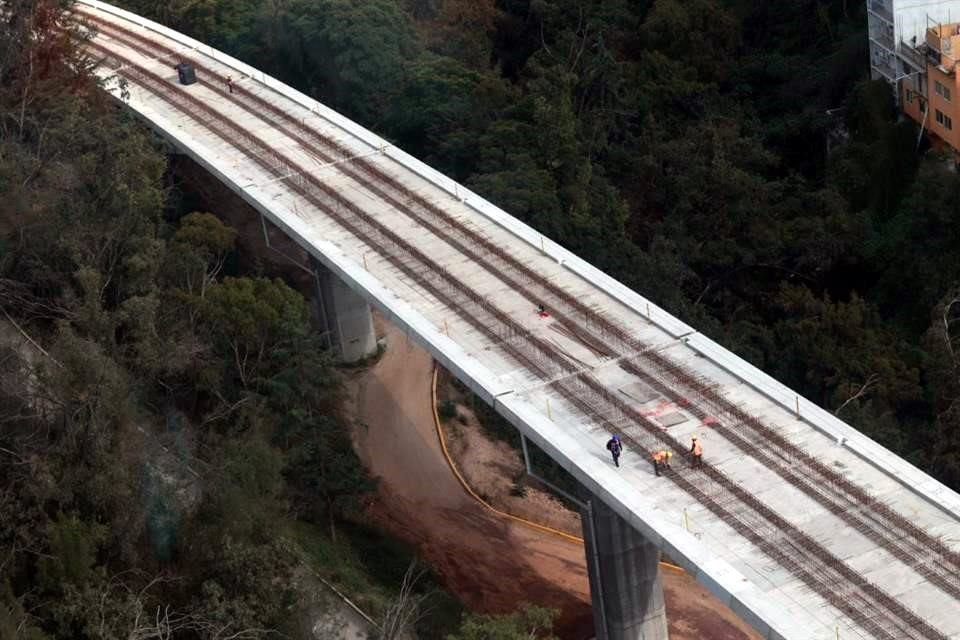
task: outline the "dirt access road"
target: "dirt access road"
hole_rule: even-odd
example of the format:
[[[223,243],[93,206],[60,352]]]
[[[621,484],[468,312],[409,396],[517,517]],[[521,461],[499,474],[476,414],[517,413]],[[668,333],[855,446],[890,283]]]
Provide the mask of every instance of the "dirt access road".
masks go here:
[[[358,374],[353,385],[354,410],[359,424],[355,439],[360,456],[373,475],[380,478],[380,488],[368,511],[371,517],[387,530],[416,547],[447,587],[471,610],[488,613],[514,611],[522,601],[560,609],[556,632],[565,640],[584,640],[592,636],[592,620],[583,546],[537,531],[494,514],[467,495],[450,470],[439,445],[432,412],[431,385],[433,362],[428,354],[391,325],[377,321],[378,332],[387,336],[387,352],[375,366]],[[672,640],[741,640],[758,638],[735,616],[686,575],[665,571],[663,577]]]

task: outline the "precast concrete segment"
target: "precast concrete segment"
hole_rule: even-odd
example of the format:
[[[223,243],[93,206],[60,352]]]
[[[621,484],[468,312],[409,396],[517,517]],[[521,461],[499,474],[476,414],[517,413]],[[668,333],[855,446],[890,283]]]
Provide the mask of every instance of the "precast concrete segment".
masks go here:
[[[523,347],[533,347],[533,351],[520,349],[515,345],[508,345],[508,350],[523,364],[547,377],[555,373],[548,360],[561,370],[571,370],[569,363],[559,358],[537,338],[516,327],[516,323],[488,302],[473,295],[465,285],[453,281],[445,270],[360,210],[349,210],[368,227],[357,228],[357,221],[344,218],[339,211],[330,210],[300,183],[290,186],[328,214],[336,218],[359,237],[365,237],[364,232],[379,234],[377,245],[401,249],[429,268],[419,273],[397,255],[393,261],[437,295],[446,298],[452,306],[468,312],[467,318],[477,324],[477,329],[489,331],[488,319],[480,320],[484,312],[494,320],[510,327],[525,337]],[[859,591],[855,594],[861,606],[847,613],[862,626],[877,632],[879,637],[886,637],[875,620],[884,617],[883,610],[891,611],[898,620],[887,618],[886,627],[896,627],[904,631],[911,629],[924,635],[919,637],[940,638],[928,626],[893,600],[884,592],[861,577],[854,585]],[[217,114],[215,110],[177,89],[180,100],[211,116],[212,120],[197,120],[226,139],[231,139],[222,129],[231,130],[238,136],[235,144],[247,143],[251,149],[263,148],[263,142],[250,136]],[[784,563],[788,555],[782,552],[772,553],[762,537],[755,534],[751,537],[765,553],[780,560],[808,584],[829,598],[830,591],[799,562]],[[130,61],[114,53],[109,53],[117,62],[121,75],[136,78],[162,93],[164,81],[150,72],[133,66]],[[805,560],[824,560],[829,563],[840,562],[799,532],[792,530],[792,534],[805,542],[801,549],[810,553]],[[786,524],[745,493],[734,489],[734,493],[770,521],[782,525]],[[700,491],[701,498],[710,503],[712,509],[728,521],[741,524],[740,532],[753,531]],[[279,174],[288,168],[288,163],[278,154],[279,166],[254,156],[266,169]],[[612,397],[609,391],[598,385],[587,376],[581,376],[599,397],[611,402]],[[565,396],[576,402],[582,401],[579,395],[561,383],[560,387]],[[688,484],[675,479],[690,495],[698,495]],[[442,280],[450,281],[454,288],[439,291]],[[589,416],[591,408],[589,404],[581,404]],[[93,42],[90,47],[108,52]],[[462,300],[458,302],[447,295],[457,296]],[[170,101],[169,94],[157,94]],[[721,477],[714,470],[713,479]],[[727,481],[725,488],[730,489],[732,484]],[[433,281],[426,280],[425,276],[433,277]],[[840,566],[840,574],[847,568]],[[466,308],[471,302],[476,307]]]
[[[914,553],[933,554],[938,561],[955,571],[960,570],[960,553],[951,550],[884,503],[821,462],[744,410],[726,400],[716,387],[688,374],[659,354],[650,354],[650,358],[662,375],[653,376],[629,362],[624,367],[665,394],[679,399],[677,387],[694,389],[703,400],[703,404],[716,410],[712,415],[697,403],[689,403],[687,409],[702,419],[715,418],[710,424],[744,451],[752,454],[759,447],[773,452],[793,465],[801,464],[821,482],[826,483],[844,502],[869,507],[878,523],[893,530],[893,535],[914,542]],[[758,444],[749,443],[734,432],[737,428],[750,430],[761,437]],[[731,426],[716,420],[716,415],[730,420]],[[878,527],[873,530],[884,532]],[[674,384],[664,382],[665,378]]]
[[[566,292],[547,283],[545,291],[535,292],[524,286],[521,281],[533,287],[547,282],[539,275],[475,229],[470,229],[415,193],[404,187],[370,163],[360,159],[356,164],[363,173],[394,190],[403,198],[415,203],[422,211],[417,211],[385,192],[375,184],[366,181],[364,186],[395,207],[414,217],[464,254],[475,259],[476,263],[496,277],[501,278],[510,288],[520,291],[529,299],[551,300],[550,295],[559,294],[562,300],[571,301],[577,314],[583,313],[585,322],[600,318],[599,314]],[[263,116],[265,111],[283,119],[283,124],[273,121],[277,129],[300,142],[313,153],[327,162],[333,162],[332,157],[292,134],[289,128],[295,128],[337,154],[346,154],[345,149],[309,128],[290,114],[241,87],[236,87],[230,97],[250,112]],[[153,53],[143,46],[154,47],[167,57],[177,55],[203,69],[203,65],[187,54],[179,54],[127,29],[98,21],[93,15],[83,12],[114,38],[150,57]],[[589,335],[584,335],[580,326],[564,315],[556,313],[556,317],[567,325],[572,334],[599,353],[607,353],[607,347],[596,344],[596,339]],[[501,269],[491,269],[488,260],[500,258],[501,265],[514,270],[514,275],[508,277]],[[226,98],[227,92],[201,78],[200,83]],[[341,167],[342,172],[356,178],[360,178],[352,167]],[[481,255],[470,246],[476,244],[485,255]],[[244,99],[253,100],[254,106],[242,103]]]
[[[554,372],[550,347],[535,337],[529,336],[525,329],[491,303],[452,278],[446,269],[409,244],[377,220],[340,197],[326,185],[307,180],[288,185],[315,206],[337,220],[359,238],[366,238],[368,245],[398,252],[389,257],[396,266],[470,320],[487,314],[518,335],[525,335],[528,340],[505,346],[517,360],[532,370]],[[184,103],[184,114],[196,119],[201,124],[239,147],[246,145],[251,158],[268,171],[283,176],[291,164],[281,155],[272,153],[261,140],[251,136],[208,106],[166,82],[157,75],[138,67],[129,60],[95,43],[88,43],[90,47],[115,60],[119,74],[153,87],[157,96],[176,104],[178,99]],[[324,193],[347,210],[331,209],[313,190]],[[190,111],[191,107],[208,115],[210,119],[200,118]],[[489,332],[489,325],[478,323],[478,329]],[[418,272],[414,263],[426,266]],[[559,361],[559,367],[569,366],[563,361]],[[346,217],[346,213],[353,214],[353,218]]]
[[[550,300],[552,305],[554,295],[572,306],[574,314],[582,314],[586,323],[593,322],[611,326],[598,312],[548,281],[511,255],[506,249],[455,219],[432,203],[402,185],[367,161],[358,158],[356,165],[362,172],[416,205],[417,210],[387,193],[376,184],[366,182],[364,186],[398,209],[405,211],[463,253],[475,259],[480,266],[502,280],[511,288],[521,291],[529,300]],[[245,109],[260,114],[271,113],[283,120],[282,124],[274,121],[276,128],[303,143],[290,129],[294,128],[315,140],[332,152],[343,154],[347,151],[325,136],[321,136],[285,111],[238,86],[230,97],[234,99],[252,99],[256,106],[243,105]],[[166,56],[177,55],[172,50],[163,47],[138,34],[115,25],[106,25],[98,21],[108,34],[122,33],[118,40],[149,56],[151,52],[142,46],[155,46]],[[607,353],[607,347],[598,343],[595,337],[584,334],[578,323],[559,313],[551,306],[557,318],[564,322],[573,334],[600,353]],[[323,151],[307,143],[305,147],[325,161],[331,162],[332,158]],[[225,97],[226,93],[223,89],[201,79],[201,83]],[[198,69],[203,69],[202,64],[187,54],[181,54],[181,58],[194,63]],[[494,270],[488,265],[491,258],[500,260],[499,268]],[[351,167],[342,167],[345,174],[357,177],[357,172]],[[506,275],[501,266],[511,270],[511,275]],[[534,291],[529,287],[540,287],[541,291]],[[472,248],[475,244],[483,255]]]
[[[897,602],[894,598],[853,570],[811,538],[712,466],[705,464],[702,472],[727,496],[750,508],[752,518],[729,510],[716,493],[706,491],[689,478],[670,472],[664,476],[672,481],[756,546],[763,553],[776,561],[833,604],[875,637],[890,640],[897,638],[948,638]],[[684,449],[674,438],[660,431],[660,427],[653,423],[599,383],[586,375],[580,375],[578,387],[568,388],[558,385],[558,389],[570,402],[580,405],[588,415],[592,412],[591,402],[601,401],[617,407],[625,414],[629,415],[663,446],[679,453]],[[621,435],[621,439],[632,449],[648,460],[653,451],[630,436]],[[757,530],[755,516],[771,524],[773,530],[783,535],[781,540],[770,536],[768,530]],[[852,586],[851,591],[840,594],[833,590],[840,584]],[[883,619],[884,609],[896,617]]]
[[[504,277],[499,271],[489,268],[488,263],[465,242],[479,242],[489,252],[502,254],[504,250],[460,224],[441,217],[441,211],[431,205],[431,217],[426,217],[415,212],[403,202],[385,192],[350,167],[338,167],[338,170],[364,184],[365,188],[374,193],[397,209],[405,212],[434,233],[443,238],[452,246],[496,277],[504,280],[509,290],[522,292],[529,300],[535,295],[528,291],[516,280]],[[328,139],[316,135],[314,131],[304,128],[299,120],[237,86],[229,96],[219,85],[215,85],[201,79],[200,84],[224,97],[237,101],[252,114],[257,114],[269,120],[271,111],[283,119],[284,123],[273,121],[275,127],[289,137],[295,140],[325,162],[333,162],[332,157],[298,137],[289,129],[294,128],[321,141],[326,147],[330,147]],[[110,37],[152,59],[153,52],[139,44],[150,45],[149,41],[141,36],[113,25],[101,25]],[[408,195],[421,204],[428,204],[422,198],[418,198],[379,171],[358,160],[360,167],[367,167],[365,173],[373,176],[379,181],[386,181],[406,200]],[[463,242],[447,233],[454,228],[462,232]],[[242,102],[244,95],[253,98],[257,103],[254,108]],[[169,49],[158,47],[165,57],[179,55]],[[189,55],[179,54],[180,59],[195,61]],[[342,148],[334,147],[333,151],[341,154],[345,152]],[[527,270],[526,276],[534,277],[533,273]],[[122,37],[115,36],[118,31],[124,33]],[[204,67],[195,62],[199,70]],[[577,327],[571,324],[573,331],[577,331]]]
[[[268,164],[269,168],[276,170],[276,167],[271,166],[273,165],[269,165]],[[359,214],[361,212],[355,212]],[[207,123],[208,125],[211,123]],[[142,73],[142,70],[141,71]],[[421,258],[422,260],[422,257]]]
[[[626,370],[648,379],[655,376],[674,398],[690,405],[690,411],[702,418],[711,414],[696,405],[711,406],[716,414],[736,420],[761,436],[761,447],[774,447],[779,456],[794,459],[810,468],[815,479],[809,482],[801,479],[800,473],[785,473],[783,464],[773,467],[787,481],[795,484],[864,534],[872,537],[906,565],[918,571],[949,594],[960,599],[960,555],[866,492],[810,456],[752,415],[733,405],[705,378],[653,354],[647,355],[651,348],[630,335],[624,328],[597,311],[586,307],[562,289],[539,278],[504,249],[496,246],[476,231],[444,218],[444,213],[434,205],[404,189],[388,176],[361,159],[356,163],[363,173],[402,193],[429,213],[441,227],[430,227],[463,253],[474,257],[481,266],[488,264],[464,242],[476,243],[489,257],[498,258],[517,274],[504,279],[507,284],[532,299],[549,300],[557,318],[566,324],[577,338],[602,355],[624,358],[623,351],[612,350],[604,341],[612,337],[626,347],[637,351],[620,365]],[[253,100],[257,109],[266,110],[341,157],[349,152],[340,145],[318,134],[288,113],[241,87],[236,87],[233,95]],[[166,57],[178,55],[202,68],[202,64],[188,55],[180,54],[117,25],[104,25],[107,33],[146,55],[153,55],[148,46],[156,47]],[[869,519],[851,517],[847,503],[872,505],[875,514]],[[375,185],[365,186],[394,206],[415,215],[410,208]],[[749,455],[756,456],[761,448],[740,437],[727,437],[733,444]],[[554,307],[558,299],[573,313],[583,315],[584,323],[582,327]],[[334,162],[336,157],[307,144],[308,149],[326,162]],[[700,403],[687,403],[676,387],[693,391]],[[713,425],[726,436],[735,432],[724,424],[715,421]],[[206,83],[211,89],[226,96],[224,89]],[[348,167],[344,172],[357,179],[357,171]],[[296,138],[295,134],[278,125],[289,137]],[[663,379],[669,379],[673,387],[664,385]],[[839,495],[842,500],[834,501],[833,494]],[[644,362],[644,367],[638,367],[637,360]],[[542,289],[539,294],[529,287]]]
[[[591,499],[581,511],[584,535],[584,543],[594,611],[595,629],[597,640],[668,640],[668,630],[665,604],[659,567],[660,549],[648,541],[626,521],[599,500]]]
[[[594,337],[582,331],[578,323],[552,307],[552,295],[558,295],[564,300],[573,301],[578,314],[582,313],[586,322],[599,318],[598,313],[551,284],[541,292],[532,291],[531,287],[544,283],[541,276],[509,254],[506,248],[496,244],[477,231],[452,218],[436,206],[401,185],[370,163],[361,158],[352,166],[337,167],[345,174],[363,183],[366,188],[397,209],[405,212],[504,283],[510,290],[519,291],[529,300],[551,300],[551,308],[555,316],[569,328],[570,332],[599,354],[607,354],[609,349]],[[333,152],[342,155],[348,152],[336,143],[308,128],[290,114],[241,87],[236,87],[229,97],[240,102],[245,109],[271,120],[276,128],[292,139],[296,140],[313,154],[328,163],[334,162]],[[147,47],[154,46],[168,57],[178,54],[135,33],[117,26],[104,24],[87,14],[112,37],[149,57],[153,54]],[[228,93],[219,86],[203,80],[199,83],[226,98]],[[199,69],[204,69],[203,65],[188,54],[179,54],[181,58],[192,63]],[[323,145],[321,149],[303,140],[292,128]],[[490,259],[499,259],[499,266],[511,269],[514,274],[508,275],[501,268],[492,269]],[[414,203],[417,208],[412,207],[398,198]],[[244,100],[252,101],[255,105],[243,104]],[[387,191],[377,184],[387,184]],[[391,195],[388,190],[393,190],[397,195]],[[377,183],[370,183],[370,178],[375,179]],[[270,116],[280,118],[279,122]]]
[[[541,354],[549,355],[549,349],[544,347],[541,343],[537,345]],[[922,625],[916,620],[910,617],[909,622],[915,626],[922,628]],[[526,356],[521,356],[523,361],[531,365],[536,366],[536,363],[532,362]],[[433,268],[431,270],[436,274],[437,265],[429,265]],[[424,256],[419,256],[421,261],[427,262]],[[564,365],[562,360],[558,363],[563,369]],[[494,314],[494,309],[491,308],[487,310]],[[899,612],[899,615],[906,615],[906,612]],[[502,316],[499,318],[503,321],[502,314],[495,314]],[[412,251],[412,248],[407,247],[407,250]],[[360,215],[360,212],[353,212]],[[535,340],[531,342],[536,342]]]
[[[790,443],[779,434],[765,434],[754,418],[745,418],[735,426],[716,419],[710,422],[713,431],[720,434],[732,444],[776,473],[854,529],[875,541],[904,564],[922,575],[954,598],[960,600],[960,557],[940,540],[922,530],[880,500],[857,490],[839,471],[831,469]],[[660,376],[654,376],[628,362],[623,367],[665,395],[680,400],[675,387],[665,384]],[[702,420],[710,415],[693,402],[684,407]],[[741,435],[749,429],[762,436],[754,442]]]
[[[258,106],[262,107],[268,110],[273,110],[284,117],[290,123],[311,134],[316,134],[310,129],[302,129],[300,121],[293,119],[290,115],[271,104],[264,101],[258,98],[260,104]],[[145,42],[150,43],[149,39],[143,37],[128,30],[123,29],[114,25],[110,25],[107,29],[108,33],[114,30],[119,30],[133,38]],[[158,46],[163,54],[168,56],[176,54],[172,50]],[[242,95],[245,91],[238,88],[235,93]],[[223,91],[218,89],[218,92],[227,95]],[[185,56],[185,59],[191,60],[193,59]],[[324,160],[331,160],[328,156]],[[382,176],[381,172],[378,177]],[[322,137],[321,140],[326,140]]]

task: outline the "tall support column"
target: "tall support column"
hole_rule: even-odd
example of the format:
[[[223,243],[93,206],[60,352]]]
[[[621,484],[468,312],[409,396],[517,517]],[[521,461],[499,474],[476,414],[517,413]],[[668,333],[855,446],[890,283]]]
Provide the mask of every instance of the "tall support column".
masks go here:
[[[532,474],[533,473],[530,456],[529,454],[526,437],[520,432],[520,436],[524,461],[525,465],[525,469],[528,474]]]
[[[366,300],[352,290],[337,277],[319,263],[313,256],[307,255],[309,265],[304,265],[301,258],[294,258],[272,244],[270,230],[273,225],[268,225],[266,218],[261,214],[260,218],[262,231],[266,247],[282,256],[300,269],[311,275],[314,281],[319,321],[325,344],[328,348],[335,345],[339,348],[341,360],[348,363],[362,359],[376,352],[377,344],[369,305]]]
[[[365,299],[351,289],[332,273],[315,264],[319,285],[322,307],[330,333],[339,349],[342,361],[353,362],[374,354],[378,348],[369,305]]]
[[[668,640],[666,613],[659,567],[660,551],[618,515],[597,499],[590,499],[581,510],[585,548],[594,615],[596,640]]]
[[[309,260],[314,287],[313,295],[315,300],[318,323],[318,326],[321,332],[322,342],[325,348],[330,349],[338,346],[334,337],[324,299],[323,281],[326,276],[326,270],[319,262],[316,258],[310,255]]]

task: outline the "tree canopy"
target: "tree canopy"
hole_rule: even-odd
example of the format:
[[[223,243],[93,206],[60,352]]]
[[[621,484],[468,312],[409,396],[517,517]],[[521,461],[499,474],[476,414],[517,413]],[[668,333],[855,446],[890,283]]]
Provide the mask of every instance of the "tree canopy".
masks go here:
[[[279,279],[234,271],[235,231],[207,212],[176,212],[165,189],[163,148],[138,122],[106,100],[76,42],[53,26],[71,27],[59,4],[38,0],[7,5],[0,37],[0,283],[0,376],[0,612],[0,637],[13,639],[171,637],[206,638],[228,629],[245,637],[297,632],[301,616],[317,602],[298,576],[302,562],[282,542],[297,522],[333,528],[372,485],[351,446],[332,359],[316,342],[306,299]]]
[[[960,180],[954,163],[924,142],[913,122],[899,117],[888,85],[869,80],[865,5],[844,0],[304,0],[125,0],[120,4],[218,46],[341,110],[487,197],[944,481],[960,490],[960,235]],[[311,330],[309,305],[294,288],[261,272],[237,269],[235,231],[205,211],[179,210],[168,186],[163,149],[141,125],[109,104],[61,13],[67,2],[27,0],[6,3],[0,38],[0,300],[0,377],[0,636],[31,639],[119,637],[162,602],[188,638],[227,622],[283,631],[305,595],[298,589],[297,562],[274,534],[298,521],[336,534],[371,484],[351,448],[336,373]],[[529,637],[532,627],[551,634],[542,611],[501,619],[469,618],[452,639]]]
[[[924,342],[937,307],[960,280],[957,246],[957,176],[936,153],[919,146],[915,124],[899,118],[888,86],[869,80],[864,6],[842,0],[804,0],[783,6],[749,0],[535,0],[464,2],[457,0],[348,0],[183,4],[158,14],[150,2],[128,0],[125,4],[222,45],[395,139],[401,146],[469,186],[788,383],[867,433],[956,485],[957,477],[937,471],[958,453],[941,432],[942,409],[929,395],[936,375]],[[195,13],[230,13],[230,26],[207,26]]]

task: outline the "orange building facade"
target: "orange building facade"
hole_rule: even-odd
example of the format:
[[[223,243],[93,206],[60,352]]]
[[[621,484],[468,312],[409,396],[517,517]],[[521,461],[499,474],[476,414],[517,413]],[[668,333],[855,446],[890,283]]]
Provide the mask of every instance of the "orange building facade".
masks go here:
[[[940,24],[926,30],[926,42],[908,54],[923,62],[923,71],[910,74],[900,80],[900,101],[903,112],[919,123],[925,131],[960,154],[960,79],[957,72],[957,63],[960,59],[960,23]]]

